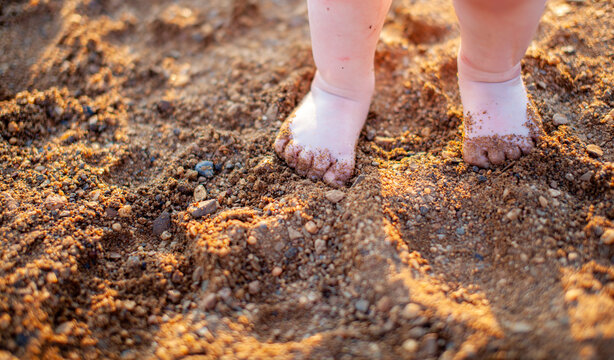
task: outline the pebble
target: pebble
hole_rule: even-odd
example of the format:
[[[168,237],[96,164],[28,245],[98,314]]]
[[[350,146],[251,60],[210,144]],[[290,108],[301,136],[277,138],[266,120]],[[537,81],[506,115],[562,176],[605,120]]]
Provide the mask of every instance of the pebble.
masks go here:
[[[258,280],[254,280],[248,284],[248,292],[253,295],[259,294],[261,286],[259,281]]]
[[[218,208],[218,202],[214,198],[210,200],[202,201],[196,204],[189,207],[188,212],[195,218],[199,218],[210,214],[215,212]]]
[[[429,356],[432,356],[436,354],[438,349],[437,340],[437,334],[431,333],[425,335],[422,340],[422,348],[425,354]]]
[[[385,296],[384,296],[377,302],[376,306],[377,310],[383,313],[388,313],[392,307],[393,306],[393,302],[392,301],[389,297]]]
[[[204,274],[204,268],[201,266],[197,266],[199,267],[196,267],[192,274],[192,280],[195,281],[200,281],[202,278]]]
[[[195,202],[199,202],[207,198],[208,194],[204,186],[202,185],[198,185],[195,189],[193,194],[194,200]]]
[[[116,252],[110,252],[109,254],[109,258],[113,260],[117,260],[121,259],[121,254],[120,254]]]
[[[556,113],[553,117],[553,123],[556,125],[564,125],[569,123],[569,122],[568,118],[564,115],[560,113]]]
[[[284,254],[285,257],[289,259],[293,259],[298,253],[298,249],[295,247],[290,247]]]
[[[522,210],[518,208],[514,208],[516,209],[513,209],[506,214],[506,218],[510,221],[512,221],[517,220],[520,215],[522,211]]]
[[[140,267],[141,263],[140,257],[132,255],[134,256],[128,256],[127,265],[128,267],[133,268]]]
[[[205,310],[209,310],[214,309],[217,303],[217,298],[216,294],[212,293],[208,293],[201,301],[201,305]]]
[[[356,310],[361,312],[365,313],[367,312],[369,307],[369,303],[368,301],[363,299],[360,299],[355,302],[355,306]]]
[[[532,331],[532,329],[531,325],[525,322],[519,321],[521,322],[517,322],[509,323],[508,325],[509,329],[514,333],[527,333],[531,331]]]
[[[568,255],[568,260],[573,261],[578,260],[580,256],[579,255],[577,252],[570,252]]]
[[[339,190],[330,190],[325,193],[325,198],[331,202],[333,203],[337,203],[341,201],[341,200],[345,198],[345,193]]]
[[[274,267],[271,273],[273,275],[271,276],[277,277],[281,275],[282,271],[281,267]]]
[[[568,290],[565,294],[565,301],[568,302],[572,302],[576,300],[577,300],[578,297],[583,294],[583,290],[581,289],[570,289],[572,290]]]
[[[312,221],[308,221],[304,226],[306,231],[311,234],[315,234],[318,232],[318,228],[316,224]]]
[[[257,238],[254,236],[252,235],[248,237],[247,242],[249,245],[253,245],[257,244]]]
[[[122,227],[120,223],[115,223],[113,224],[112,225],[112,230],[116,231],[117,232],[121,231],[122,229]]]
[[[171,281],[176,284],[182,283],[181,282],[183,278],[183,273],[177,270],[175,271],[174,271],[171,277]]]
[[[589,154],[590,155],[597,158],[603,156],[603,150],[598,146],[594,144],[591,144],[586,146],[586,149]]]
[[[295,229],[291,227],[289,227],[288,230],[288,232],[290,240],[296,240],[302,238],[303,236],[300,232]]]
[[[604,244],[609,245],[610,245],[614,244],[614,229],[606,229],[601,236],[601,240]]]
[[[132,215],[132,207],[129,205],[124,205],[118,209],[118,215],[123,218],[130,218]]]
[[[11,145],[15,145],[18,141],[18,139],[14,137],[11,137],[9,140],[9,144]]]
[[[176,290],[169,290],[168,293],[168,297],[171,302],[176,303],[181,299],[181,292],[180,292]]]
[[[195,169],[198,173],[198,174],[207,178],[212,178],[214,174],[214,163],[210,161],[203,161],[198,163],[195,167]]]
[[[53,272],[49,272],[46,277],[46,279],[47,283],[52,284],[54,284],[58,282],[58,280],[56,274]]]
[[[465,233],[465,229],[461,226],[462,227],[458,227],[456,230],[456,234],[459,235],[464,235]]]
[[[322,239],[318,239],[314,241],[314,246],[317,254],[321,254],[326,251],[327,245],[326,246],[326,241]]]
[[[547,208],[548,204],[548,202],[546,198],[542,196],[540,196],[539,195],[538,200],[542,208]]]
[[[420,315],[421,308],[418,304],[412,303],[408,303],[405,307],[401,313],[401,315],[405,318],[410,320],[416,318]]]
[[[593,171],[589,171],[585,173],[579,178],[581,181],[588,182],[591,180],[594,174],[594,172]]]
[[[63,207],[67,202],[67,198],[63,196],[52,194],[45,199],[45,207],[50,210],[57,210]]]
[[[15,121],[11,121],[8,125],[8,129],[10,133],[15,133],[19,132],[19,127]]]
[[[417,341],[413,339],[408,339],[403,342],[402,347],[406,352],[411,353],[415,353],[418,349],[419,345]]]
[[[136,307],[136,302],[132,300],[128,300],[123,302],[123,306],[126,310],[131,311]]]
[[[554,189],[548,189],[548,194],[552,197],[557,197],[561,195],[561,191]]]
[[[169,212],[165,211],[163,211],[153,222],[152,226],[152,230],[155,236],[160,236],[171,227],[171,217]]]
[[[163,231],[160,235],[161,240],[165,241],[170,239],[172,238],[172,234],[168,231]]]

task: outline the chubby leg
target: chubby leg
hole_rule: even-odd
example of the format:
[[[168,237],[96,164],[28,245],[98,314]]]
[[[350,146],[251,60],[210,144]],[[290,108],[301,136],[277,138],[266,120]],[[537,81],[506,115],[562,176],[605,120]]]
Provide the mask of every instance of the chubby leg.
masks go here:
[[[534,141],[541,136],[542,132],[540,119],[528,97],[521,76],[521,61],[537,28],[546,0],[454,0],[454,4],[460,24],[461,44],[458,59],[459,86],[464,110],[465,126],[463,157],[468,163],[488,168],[491,164],[501,164],[507,159],[516,159],[530,151],[534,146]]]
[[[313,54],[317,69],[310,91],[300,104],[283,124],[274,145],[276,153],[300,174],[316,179],[322,179],[327,183],[334,186],[342,186],[351,176],[354,169],[356,143],[367,116],[374,88],[374,55],[376,46],[391,0],[308,0],[308,7]]]

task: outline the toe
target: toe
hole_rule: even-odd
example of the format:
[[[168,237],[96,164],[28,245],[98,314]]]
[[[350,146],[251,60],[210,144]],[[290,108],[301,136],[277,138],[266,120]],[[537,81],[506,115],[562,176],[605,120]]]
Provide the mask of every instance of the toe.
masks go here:
[[[491,148],[487,150],[487,155],[489,160],[491,164],[495,165],[499,165],[505,162],[505,154],[503,150],[499,148]]]
[[[274,148],[276,152],[280,157],[284,157],[284,152],[287,145],[292,138],[288,123],[286,121],[281,127],[278,133],[274,143]]]
[[[313,159],[313,152],[306,149],[302,149],[298,154],[297,159],[296,170],[299,175],[304,176],[308,173],[312,165]]]
[[[318,154],[314,155],[311,167],[308,172],[307,176],[312,179],[321,179],[331,166],[332,161],[330,155],[326,150],[326,152],[322,152]]]
[[[330,185],[335,187],[339,187],[343,186],[352,175],[354,168],[354,159],[349,160],[338,161],[331,166],[324,175],[322,179],[326,183]]]
[[[465,143],[463,147],[463,158],[467,163],[483,168],[489,168],[490,166],[486,151],[481,147],[471,143]]]
[[[518,140],[518,146],[523,154],[527,154],[531,152],[535,146],[533,140],[529,138],[523,138]]]
[[[510,160],[516,160],[516,159],[520,158],[521,154],[522,154],[520,149],[519,147],[514,145],[511,145],[506,148],[504,152],[507,159]]]
[[[285,148],[284,152],[283,157],[288,165],[293,168],[296,167],[297,162],[298,158],[298,153],[300,152],[301,148],[301,147],[291,140],[292,141],[289,141]]]

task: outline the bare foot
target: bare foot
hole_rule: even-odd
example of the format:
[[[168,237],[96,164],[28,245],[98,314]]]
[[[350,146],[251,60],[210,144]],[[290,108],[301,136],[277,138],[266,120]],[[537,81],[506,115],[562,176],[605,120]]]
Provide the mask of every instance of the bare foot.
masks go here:
[[[528,153],[534,148],[536,142],[543,134],[541,120],[533,104],[528,98],[522,79],[519,76],[511,80],[497,83],[482,82],[459,79],[459,84],[464,111],[464,134],[463,157],[467,163],[485,168],[503,163],[507,160],[515,160]]]
[[[274,145],[276,153],[301,175],[314,179],[322,179],[325,183],[336,187],[343,186],[353,173],[355,162],[355,149],[358,138],[367,116],[373,90],[373,81],[360,90],[352,94],[343,91],[343,95],[334,95],[339,92],[324,83],[316,73],[311,91],[283,124],[279,132]]]

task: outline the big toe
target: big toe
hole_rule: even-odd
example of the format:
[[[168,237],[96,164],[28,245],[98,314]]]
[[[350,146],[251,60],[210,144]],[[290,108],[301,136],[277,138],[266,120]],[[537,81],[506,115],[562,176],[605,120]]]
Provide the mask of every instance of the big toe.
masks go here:
[[[336,162],[327,170],[322,179],[326,183],[332,186],[336,187],[340,187],[344,185],[349,179],[352,175],[354,170],[354,159],[345,159]]]
[[[505,154],[502,148],[490,148],[488,149],[487,150],[488,158],[491,164],[495,165],[499,165],[505,162]]]
[[[284,152],[286,147],[292,138],[290,130],[288,125],[285,122],[281,127],[278,133],[274,143],[274,148],[276,152],[280,157],[284,157]]]

